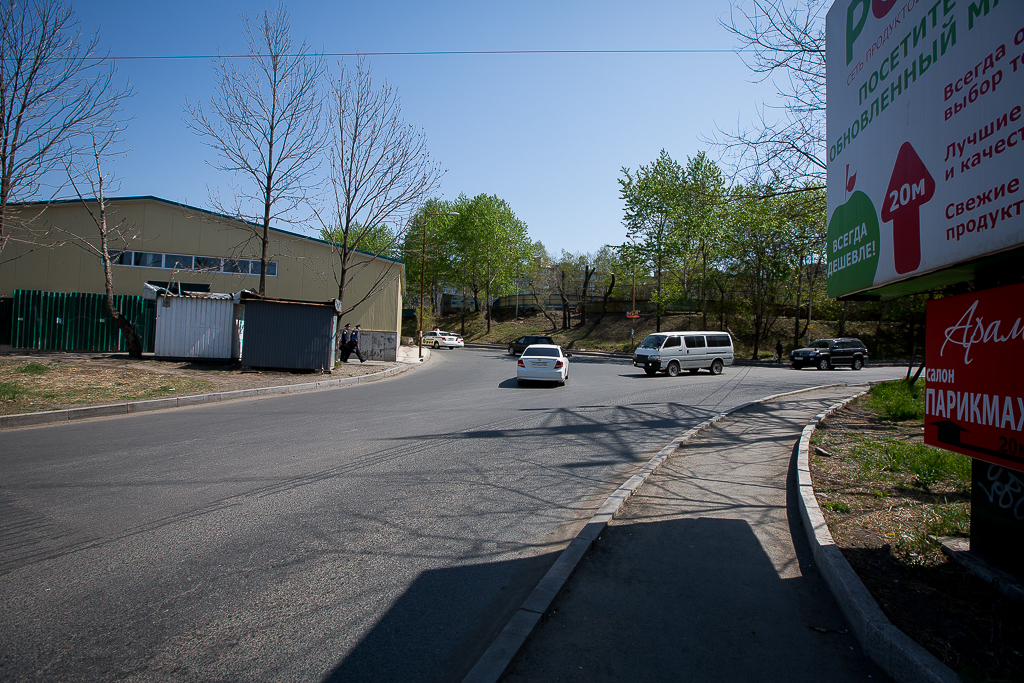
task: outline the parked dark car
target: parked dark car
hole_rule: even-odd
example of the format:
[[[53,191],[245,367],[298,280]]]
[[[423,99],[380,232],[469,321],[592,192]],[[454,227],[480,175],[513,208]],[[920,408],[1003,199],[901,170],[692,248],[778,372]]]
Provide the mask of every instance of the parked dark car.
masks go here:
[[[800,369],[806,366],[813,366],[821,370],[826,370],[834,367],[847,365],[854,370],[861,370],[868,358],[868,352],[865,346],[858,338],[836,338],[834,339],[820,339],[813,342],[807,347],[793,350],[790,354],[791,361],[794,368]]]
[[[510,343],[508,347],[508,355],[520,355],[529,346],[535,344],[543,344],[554,345],[553,339],[549,336],[527,335],[516,340]]]

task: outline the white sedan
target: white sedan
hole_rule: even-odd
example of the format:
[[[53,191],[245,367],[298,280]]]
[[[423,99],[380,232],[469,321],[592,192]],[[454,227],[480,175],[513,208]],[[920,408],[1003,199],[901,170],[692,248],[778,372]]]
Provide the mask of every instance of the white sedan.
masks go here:
[[[569,374],[568,359],[572,355],[564,353],[560,346],[544,344],[534,344],[525,349],[517,362],[517,382],[520,386],[529,381],[553,382],[563,386],[567,380]]]
[[[464,347],[463,336],[453,333],[436,330],[423,333],[423,345],[438,349],[443,347],[448,349]]]

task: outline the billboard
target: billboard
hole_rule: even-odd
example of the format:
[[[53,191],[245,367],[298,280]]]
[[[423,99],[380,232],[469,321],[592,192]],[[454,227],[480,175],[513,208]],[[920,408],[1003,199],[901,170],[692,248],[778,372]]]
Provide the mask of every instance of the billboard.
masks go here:
[[[827,293],[833,298],[912,278],[1024,244],[1024,192],[1020,179],[1024,164],[1024,2],[1016,0],[837,0],[827,15],[827,68],[828,204]]]
[[[1016,470],[1024,470],[1024,386],[1021,382],[1019,368],[1024,356],[1024,283],[963,295],[928,301],[927,308],[926,356],[928,360],[924,443]]]

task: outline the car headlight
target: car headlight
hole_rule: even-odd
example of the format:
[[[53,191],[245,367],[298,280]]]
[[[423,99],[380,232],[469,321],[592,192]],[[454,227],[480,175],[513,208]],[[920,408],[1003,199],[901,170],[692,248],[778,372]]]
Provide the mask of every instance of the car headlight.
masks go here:
[[[652,355],[648,357],[649,360],[658,361],[660,361],[660,355]]]

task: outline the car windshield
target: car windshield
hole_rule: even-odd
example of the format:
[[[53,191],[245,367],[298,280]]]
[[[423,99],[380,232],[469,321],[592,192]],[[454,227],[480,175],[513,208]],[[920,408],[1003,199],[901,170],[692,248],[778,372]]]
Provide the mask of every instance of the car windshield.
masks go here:
[[[830,348],[832,344],[829,340],[815,340],[810,346],[810,348],[826,348],[824,349]]]
[[[648,335],[643,341],[640,346],[640,348],[660,349],[666,338],[666,335]]]
[[[528,347],[522,355],[530,357],[560,357],[559,349],[546,347]]]

